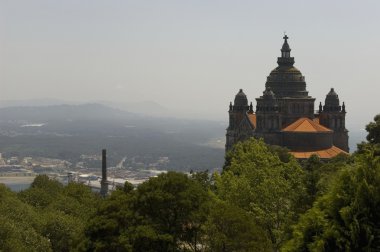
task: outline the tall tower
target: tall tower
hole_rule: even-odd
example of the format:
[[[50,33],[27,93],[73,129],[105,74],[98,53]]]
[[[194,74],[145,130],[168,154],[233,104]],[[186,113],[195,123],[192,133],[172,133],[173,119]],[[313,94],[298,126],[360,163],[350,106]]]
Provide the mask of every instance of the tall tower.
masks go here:
[[[107,172],[107,168],[106,153],[106,149],[103,149],[102,152],[102,172],[101,187],[100,192],[101,196],[106,197],[108,193],[108,187]]]
[[[349,152],[348,139],[348,131],[345,126],[345,121],[346,111],[344,101],[341,107],[338,95],[332,87],[329,93],[326,95],[324,107],[320,105],[320,114],[319,116],[320,124],[329,128],[333,130],[334,134],[333,139],[334,145],[347,152]]]
[[[248,101],[247,97],[241,88],[238,93],[236,95],[234,100],[234,104],[230,103],[229,109],[228,114],[229,112],[229,125],[227,129],[226,138],[226,151],[230,150],[234,143],[238,142],[238,128],[241,122],[245,117],[245,115],[249,109]]]

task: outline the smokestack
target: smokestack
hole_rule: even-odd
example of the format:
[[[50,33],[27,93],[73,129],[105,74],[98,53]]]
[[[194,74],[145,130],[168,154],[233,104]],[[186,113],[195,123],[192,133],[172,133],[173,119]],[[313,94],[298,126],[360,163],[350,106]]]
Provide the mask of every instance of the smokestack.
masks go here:
[[[107,168],[106,153],[106,149],[103,149],[102,152],[102,175],[101,186],[100,193],[103,197],[107,196],[108,192],[107,172]]]
[[[102,152],[102,180],[106,181],[107,179],[107,166],[106,153],[106,149],[103,149]]]

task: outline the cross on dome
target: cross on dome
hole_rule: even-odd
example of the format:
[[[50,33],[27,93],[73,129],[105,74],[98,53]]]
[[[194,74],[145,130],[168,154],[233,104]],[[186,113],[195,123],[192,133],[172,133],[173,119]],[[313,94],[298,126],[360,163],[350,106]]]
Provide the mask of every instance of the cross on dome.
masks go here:
[[[280,57],[278,63],[282,65],[293,65],[294,61],[294,59],[290,57],[290,52],[291,50],[287,40],[290,38],[284,33],[284,38],[283,36],[284,42],[281,49],[281,59]]]

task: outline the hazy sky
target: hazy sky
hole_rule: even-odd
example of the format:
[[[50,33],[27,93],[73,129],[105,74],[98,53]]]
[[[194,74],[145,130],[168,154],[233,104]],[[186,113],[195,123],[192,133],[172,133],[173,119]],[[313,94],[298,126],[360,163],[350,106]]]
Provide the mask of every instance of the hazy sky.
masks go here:
[[[319,101],[324,99],[330,88],[334,87],[342,101],[346,102],[349,125],[361,125],[371,120],[376,113],[380,113],[380,1],[308,1],[304,0],[294,1],[211,1],[203,0],[195,1],[59,0],[0,0],[0,100],[52,98],[80,102],[102,100],[121,101],[154,101],[166,107],[184,111],[226,120],[229,101],[233,99],[239,88],[243,88],[251,101],[262,94],[267,76],[276,65],[282,43],[283,32],[287,32],[295,63],[305,76],[309,93]]]

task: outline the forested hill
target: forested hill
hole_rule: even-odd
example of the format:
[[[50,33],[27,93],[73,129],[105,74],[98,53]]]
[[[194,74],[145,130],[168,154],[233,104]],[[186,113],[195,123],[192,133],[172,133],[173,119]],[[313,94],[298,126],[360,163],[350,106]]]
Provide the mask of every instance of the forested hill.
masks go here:
[[[223,146],[224,134],[226,126],[220,122],[201,120],[190,120],[170,118],[160,118],[140,115],[98,104],[85,104],[81,105],[63,105],[28,107],[23,106],[15,107],[0,108],[0,152],[11,155],[31,156],[35,155],[48,157],[68,159],[72,162],[82,154],[93,154],[104,148],[109,148],[111,164],[119,162],[123,156],[147,156],[153,159],[162,156],[167,156],[171,160],[168,169],[189,170],[198,170],[221,167],[224,153]],[[219,146],[209,144],[219,141]]]

